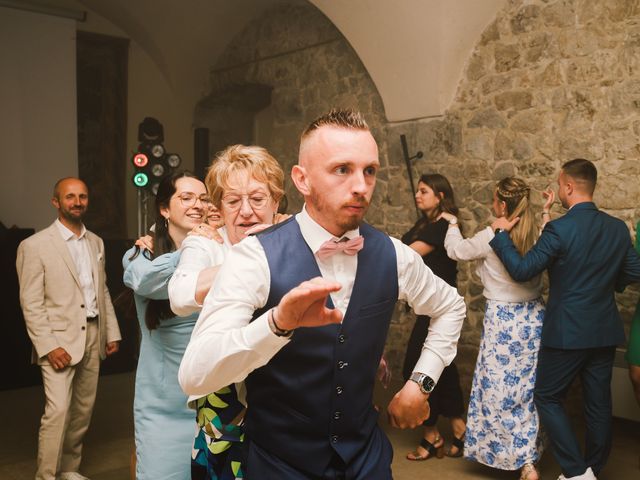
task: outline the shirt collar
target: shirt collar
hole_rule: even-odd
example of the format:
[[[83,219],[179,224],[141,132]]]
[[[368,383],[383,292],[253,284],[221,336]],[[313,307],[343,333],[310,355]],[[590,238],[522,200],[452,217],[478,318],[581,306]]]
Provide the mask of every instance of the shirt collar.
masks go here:
[[[85,235],[87,230],[83,224],[82,227],[81,232],[79,236],[76,236],[74,232],[69,229],[58,219],[56,219],[55,223],[63,239],[63,240],[67,241],[72,238],[82,239]]]
[[[350,239],[354,238],[360,235],[359,228],[346,232],[343,236],[338,238],[326,230],[310,217],[306,209],[306,203],[301,212],[296,215],[296,220],[300,227],[301,233],[306,242],[314,254],[318,251],[324,242],[330,240],[338,241],[342,238],[346,237]]]
[[[584,201],[575,204],[570,207],[567,211],[568,212],[574,210],[589,209],[598,209],[593,201]]]

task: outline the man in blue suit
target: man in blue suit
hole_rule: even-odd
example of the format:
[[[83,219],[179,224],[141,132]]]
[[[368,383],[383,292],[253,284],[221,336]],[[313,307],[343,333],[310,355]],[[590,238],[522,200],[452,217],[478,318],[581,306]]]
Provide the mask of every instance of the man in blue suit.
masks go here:
[[[624,222],[599,210],[592,201],[597,179],[597,169],[589,160],[575,159],[564,164],[558,178],[558,198],[568,211],[563,217],[547,223],[538,241],[524,257],[517,252],[508,233],[518,220],[497,219],[492,226],[496,233],[491,245],[514,280],[525,281],[548,269],[550,290],[543,327],[534,397],[541,420],[549,437],[554,454],[563,472],[559,479],[594,479],[604,466],[610,452],[612,407],[610,387],[615,346],[624,342],[623,327],[613,292],[629,283],[640,281],[640,262],[632,246],[629,231]],[[568,389],[578,375],[582,381],[586,427],[586,443],[583,456],[563,406]]]

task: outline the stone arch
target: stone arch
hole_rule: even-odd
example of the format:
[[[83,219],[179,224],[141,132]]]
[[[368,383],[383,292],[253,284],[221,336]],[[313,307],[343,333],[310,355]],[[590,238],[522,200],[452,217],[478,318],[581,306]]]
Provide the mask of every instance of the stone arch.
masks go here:
[[[332,23],[311,4],[294,3],[275,7],[267,11],[258,19],[251,22],[233,38],[210,72],[211,85],[209,94],[197,105],[194,126],[210,128],[212,153],[230,143],[258,141],[272,152],[287,173],[296,162],[300,133],[313,118],[335,106],[352,106],[362,111],[375,134],[380,137],[385,128],[384,112],[381,99],[365,68],[347,41]],[[294,187],[287,179],[286,188],[290,211],[294,212],[301,207],[302,201]],[[378,221],[368,220],[382,224],[385,220],[381,215]]]

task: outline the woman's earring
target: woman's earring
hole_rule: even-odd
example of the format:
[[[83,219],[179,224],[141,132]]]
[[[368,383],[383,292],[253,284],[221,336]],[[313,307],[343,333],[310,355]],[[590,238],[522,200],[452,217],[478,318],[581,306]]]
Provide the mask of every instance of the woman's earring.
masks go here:
[[[165,226],[168,230],[168,225],[169,221],[168,217],[165,217],[164,219],[165,223]]]

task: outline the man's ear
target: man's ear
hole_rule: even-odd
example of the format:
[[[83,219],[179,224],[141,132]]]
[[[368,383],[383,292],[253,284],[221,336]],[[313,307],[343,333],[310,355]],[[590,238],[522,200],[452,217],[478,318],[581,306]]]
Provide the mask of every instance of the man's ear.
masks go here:
[[[291,172],[291,177],[296,187],[300,193],[304,196],[308,196],[310,193],[309,177],[308,176],[305,168],[299,165],[293,165]]]
[[[52,201],[51,199],[52,204],[56,209],[60,209],[60,205],[59,201],[57,197],[52,197]]]
[[[572,182],[567,182],[566,185],[566,193],[569,195],[571,195],[574,190],[575,190],[574,185]]]

